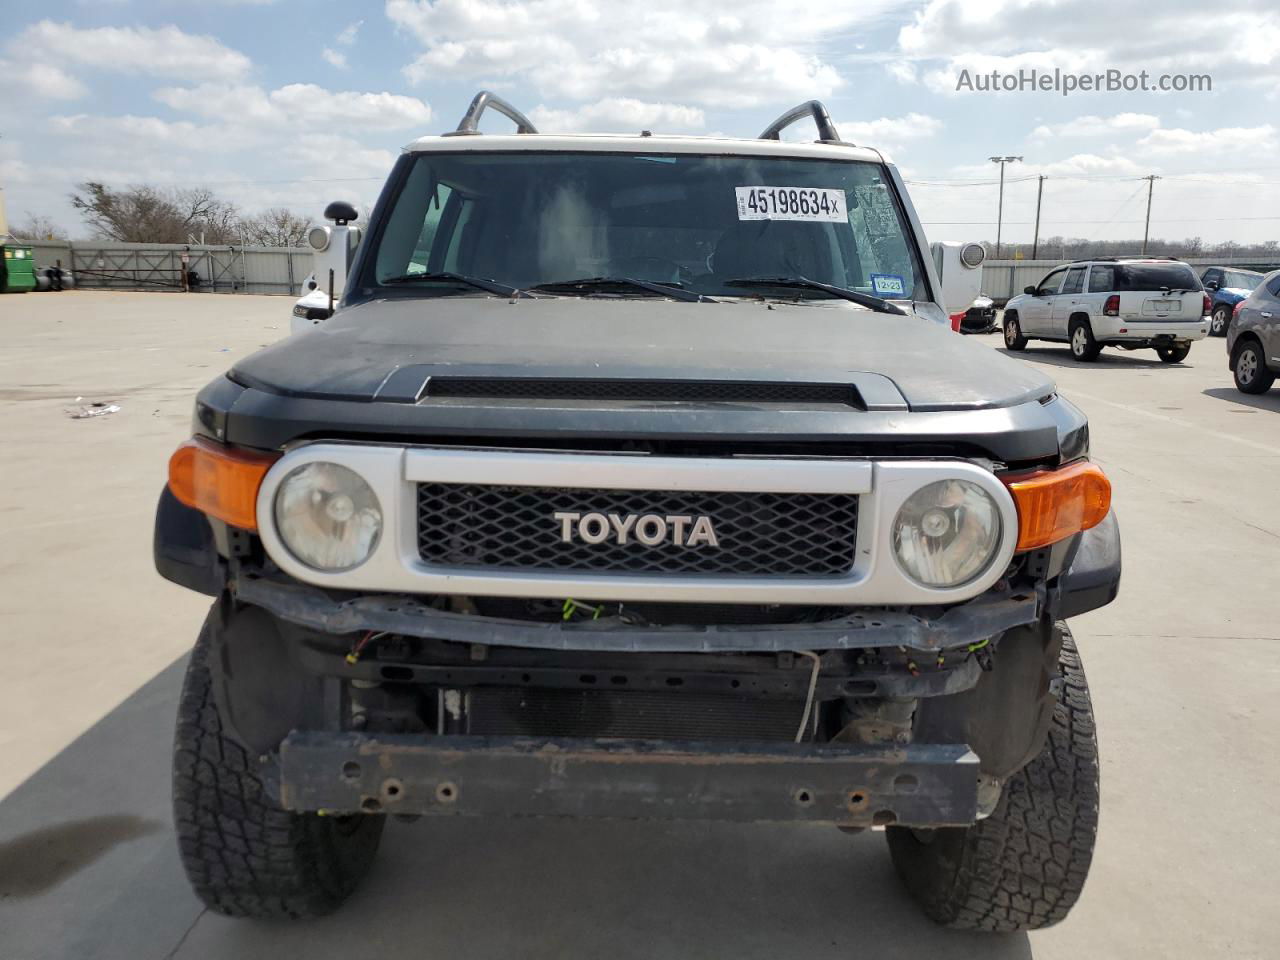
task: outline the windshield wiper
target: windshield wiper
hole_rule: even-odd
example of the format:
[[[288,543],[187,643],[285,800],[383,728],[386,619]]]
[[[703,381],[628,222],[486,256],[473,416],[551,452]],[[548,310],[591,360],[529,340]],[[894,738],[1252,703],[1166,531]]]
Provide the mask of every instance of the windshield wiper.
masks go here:
[[[729,286],[795,288],[816,290],[866,307],[877,312],[900,315],[906,315],[906,311],[895,304],[878,297],[841,287],[801,277],[768,277],[732,279],[724,282]]]
[[[539,284],[527,289],[552,293],[587,293],[592,291],[625,288],[639,290],[684,302],[718,302],[708,297],[682,289],[679,285],[624,277],[594,277],[572,280],[551,282]]]
[[[441,282],[470,287],[504,297],[512,297],[522,293],[516,288],[488,279],[472,277],[452,272],[423,272],[390,277],[380,280],[380,284],[405,284],[415,282]]]

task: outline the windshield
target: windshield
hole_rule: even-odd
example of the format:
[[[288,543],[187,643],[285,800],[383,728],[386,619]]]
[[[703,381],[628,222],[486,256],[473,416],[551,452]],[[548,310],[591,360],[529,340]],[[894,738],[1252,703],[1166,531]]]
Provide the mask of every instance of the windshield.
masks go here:
[[[1198,278],[1189,266],[1180,263],[1162,264],[1130,264],[1117,265],[1116,272],[1115,291],[1156,291],[1164,289],[1202,290],[1202,286]]]
[[[396,279],[396,289],[420,295],[476,295],[441,278],[413,283],[412,275],[451,273],[494,281],[519,289],[596,277],[629,278],[679,285],[700,293],[742,297],[759,293],[727,282],[745,278],[803,278],[888,299],[930,299],[911,234],[883,166],[874,163],[742,156],[526,153],[419,153],[396,195],[366,263],[365,283],[382,284]],[[814,289],[764,290],[771,296],[830,296]]]

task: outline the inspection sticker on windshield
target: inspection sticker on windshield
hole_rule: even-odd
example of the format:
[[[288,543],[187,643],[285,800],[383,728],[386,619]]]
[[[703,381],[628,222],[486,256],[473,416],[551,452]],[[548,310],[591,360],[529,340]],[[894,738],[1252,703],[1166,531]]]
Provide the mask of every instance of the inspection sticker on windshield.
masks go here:
[[[875,295],[883,297],[890,296],[904,297],[906,295],[905,282],[903,276],[872,273],[870,277],[872,290]]]
[[[764,220],[836,222],[846,221],[845,195],[843,189],[767,186],[744,186],[735,188],[739,221]]]

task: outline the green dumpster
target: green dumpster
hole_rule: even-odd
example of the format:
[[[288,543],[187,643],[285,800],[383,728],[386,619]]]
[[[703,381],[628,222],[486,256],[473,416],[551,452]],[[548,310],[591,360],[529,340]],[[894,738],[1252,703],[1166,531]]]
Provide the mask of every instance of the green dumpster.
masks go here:
[[[25,293],[36,288],[36,275],[32,247],[21,243],[5,243],[0,248],[0,293]]]

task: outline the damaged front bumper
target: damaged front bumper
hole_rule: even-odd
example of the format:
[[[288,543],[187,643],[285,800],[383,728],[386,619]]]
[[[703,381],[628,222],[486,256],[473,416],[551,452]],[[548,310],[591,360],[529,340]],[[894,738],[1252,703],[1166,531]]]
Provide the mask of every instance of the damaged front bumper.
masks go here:
[[[922,826],[969,825],[977,818],[978,757],[964,745],[936,744],[878,746],[599,740],[457,736],[433,738],[414,735],[295,732],[284,741],[280,753],[280,798],[286,809],[332,813],[388,813],[418,815],[522,816],[628,819],[819,822],[856,827],[895,824]]]
[[[989,593],[930,618],[901,611],[867,610],[824,621],[757,625],[696,625],[638,626],[615,617],[576,622],[535,622],[441,611],[410,595],[372,594],[341,600],[333,599],[319,589],[290,581],[276,581],[248,572],[233,584],[238,601],[265,609],[281,619],[323,633],[339,635],[370,631],[480,645],[556,650],[656,653],[768,652],[902,647],[913,650],[940,651],[971,643],[1038,621],[1044,601],[1042,588],[1014,593]]]

